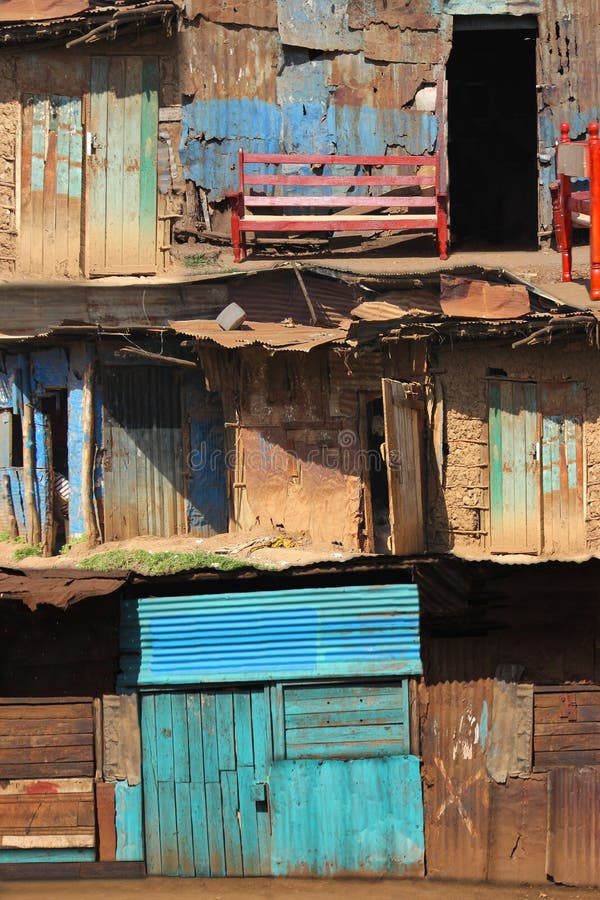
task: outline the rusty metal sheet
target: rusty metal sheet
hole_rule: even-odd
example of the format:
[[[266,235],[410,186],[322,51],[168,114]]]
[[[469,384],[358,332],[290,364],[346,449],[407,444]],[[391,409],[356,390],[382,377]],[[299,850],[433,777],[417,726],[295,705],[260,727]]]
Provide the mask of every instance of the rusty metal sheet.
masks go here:
[[[553,770],[549,773],[547,874],[556,882],[568,885],[596,887],[600,885],[600,767],[561,767]]]
[[[537,774],[527,778],[509,778],[505,785],[494,785],[491,790],[491,812],[488,877],[492,881],[516,883],[543,883],[546,879],[546,851],[548,816],[548,775]]]
[[[382,23],[374,23],[364,29],[364,49],[365,57],[372,59],[404,63],[432,65],[449,56],[450,46],[442,30],[420,31],[402,30],[398,28],[394,28]]]
[[[234,29],[225,27],[218,21],[203,21],[198,28],[188,28],[182,32],[180,38],[183,42],[182,57],[186,59],[186,65],[181,67],[182,93],[194,95],[194,104],[210,103],[214,105],[206,110],[196,124],[196,131],[208,137],[240,139],[260,135],[260,122],[243,119],[243,111],[221,101],[238,98],[275,104],[277,97],[276,77],[281,46],[276,32],[260,27]]]
[[[315,347],[337,342],[342,342],[347,338],[348,330],[342,327],[326,329],[306,325],[284,324],[273,324],[247,321],[238,329],[231,331],[224,331],[217,322],[198,320],[188,320],[186,321],[171,321],[170,325],[176,332],[192,336],[200,340],[209,340],[229,349],[246,347],[257,344],[276,350],[293,350],[307,352]]]
[[[493,709],[487,754],[487,772],[496,783],[506,783],[508,776],[528,775],[531,771],[533,723],[533,684],[518,683],[524,667],[520,665],[505,664],[498,667],[493,688]]]
[[[429,875],[441,878],[485,880],[488,870],[490,783],[484,766],[493,691],[488,643],[484,640],[461,639],[454,640],[431,639],[423,645],[425,683],[419,696],[422,713],[422,747],[427,865]]]
[[[0,22],[26,22],[54,20],[64,17],[70,17],[90,10],[90,4],[84,0],[42,0],[6,0],[0,6]]]
[[[352,31],[348,26],[348,8],[346,3],[331,3],[331,0],[277,0],[277,12],[281,42],[286,45],[331,51],[339,50],[356,51],[362,49],[362,34],[358,31]]]
[[[380,294],[378,300],[368,300],[361,303],[352,310],[353,316],[365,321],[386,321],[395,320],[408,315],[413,315],[421,313],[428,315],[441,315],[441,307],[438,292],[418,289],[413,291],[391,291]]]
[[[529,295],[527,289],[521,285],[503,285],[465,278],[441,275],[440,279],[441,289],[440,305],[445,315],[467,318],[498,319],[513,319],[528,314],[531,310]]]
[[[423,83],[433,81],[432,67],[424,64],[380,63],[366,59],[362,53],[338,53],[331,62],[330,84],[334,87],[333,100],[335,105],[357,106],[368,105],[375,107],[379,110],[388,109],[394,110],[403,107],[412,101],[417,91]]]
[[[190,18],[192,19],[199,15],[203,18],[213,22],[218,22],[226,24],[249,25],[258,28],[277,29],[277,6],[273,3],[257,3],[253,0],[238,0],[234,3],[229,0],[191,0]]]
[[[398,27],[402,29],[429,30],[435,30],[439,22],[439,14],[434,13],[431,0],[404,0],[391,4],[386,0],[349,0],[348,9],[348,18],[350,29],[360,29],[375,23],[384,23],[391,27]]]

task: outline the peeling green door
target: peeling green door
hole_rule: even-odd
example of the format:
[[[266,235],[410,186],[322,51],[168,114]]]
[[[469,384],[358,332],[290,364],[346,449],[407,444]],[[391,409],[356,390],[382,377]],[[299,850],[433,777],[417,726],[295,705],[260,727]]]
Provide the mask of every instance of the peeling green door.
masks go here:
[[[87,137],[88,217],[86,244],[86,271],[88,275],[153,273],[156,269],[158,84],[158,64],[156,58],[136,56],[116,56],[92,58],[90,101],[90,121]]]

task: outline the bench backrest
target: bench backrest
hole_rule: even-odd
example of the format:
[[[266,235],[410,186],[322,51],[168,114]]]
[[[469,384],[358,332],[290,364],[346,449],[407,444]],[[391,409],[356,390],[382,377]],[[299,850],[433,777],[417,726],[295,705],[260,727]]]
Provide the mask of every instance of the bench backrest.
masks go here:
[[[239,152],[239,166],[240,190],[246,206],[322,205],[343,207],[373,205],[379,196],[400,201],[394,205],[411,206],[434,206],[440,189],[440,166],[438,153],[428,156],[367,156],[257,153],[245,153],[242,147]],[[273,192],[261,196],[251,191],[278,187],[315,189],[281,196]],[[408,188],[429,189],[429,195],[404,195],[399,192]],[[425,173],[418,172],[421,167],[430,167],[432,171]],[[307,172],[306,168],[320,168],[321,172]],[[357,192],[358,196],[343,190],[343,187]],[[375,193],[366,194],[366,188],[376,189]],[[401,175],[397,169],[411,170]]]

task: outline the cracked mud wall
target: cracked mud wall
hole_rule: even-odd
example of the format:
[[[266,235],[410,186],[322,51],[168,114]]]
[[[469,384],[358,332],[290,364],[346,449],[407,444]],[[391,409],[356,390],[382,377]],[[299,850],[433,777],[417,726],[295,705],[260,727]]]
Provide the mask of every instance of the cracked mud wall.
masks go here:
[[[16,268],[17,244],[17,226],[18,222],[17,209],[18,196],[17,185],[17,165],[20,104],[14,95],[14,87],[16,80],[16,61],[13,55],[2,55],[0,59],[0,274],[12,274]]]

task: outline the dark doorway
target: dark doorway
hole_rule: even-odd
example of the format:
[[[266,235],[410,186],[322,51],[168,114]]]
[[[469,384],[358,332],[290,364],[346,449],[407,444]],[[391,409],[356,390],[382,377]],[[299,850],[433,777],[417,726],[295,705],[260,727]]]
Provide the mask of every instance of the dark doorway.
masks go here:
[[[532,248],[538,245],[536,56],[536,37],[535,20],[528,19],[522,23],[514,17],[475,17],[456,17],[453,46],[447,69],[448,89],[448,127],[451,231],[453,242],[461,244]]]

